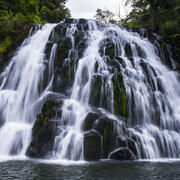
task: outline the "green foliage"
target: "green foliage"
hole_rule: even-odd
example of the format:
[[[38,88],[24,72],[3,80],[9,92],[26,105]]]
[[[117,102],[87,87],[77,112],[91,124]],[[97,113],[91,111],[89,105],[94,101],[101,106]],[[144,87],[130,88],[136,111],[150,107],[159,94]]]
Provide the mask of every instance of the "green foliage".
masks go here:
[[[40,16],[42,20],[47,20],[45,21],[51,22],[53,23],[58,22],[65,18],[70,17],[70,13],[69,9],[66,8],[65,5],[66,0],[40,0],[39,10],[40,12]]]
[[[32,26],[38,24],[43,24],[48,22],[52,22],[53,23],[58,22],[70,16],[70,12],[69,11],[65,6],[66,0],[0,0],[0,53],[7,54],[10,49],[11,51],[11,48],[16,48],[21,41],[26,37],[27,37],[29,31]]]
[[[163,33],[164,38],[165,37],[171,36],[171,35],[176,33],[177,31],[178,33],[178,25],[176,21],[166,21],[166,22],[160,25],[160,30],[162,35]]]
[[[131,28],[132,27],[138,28],[142,27],[146,28],[150,28],[154,30],[166,39],[168,40],[169,38],[173,37],[174,34],[178,34],[180,31],[180,1],[178,0],[170,0],[172,1],[166,0],[127,0],[127,3],[131,3],[132,5],[133,10],[131,12],[124,21],[124,25]]]
[[[0,43],[0,53],[2,53],[6,51],[10,46],[11,48],[12,41],[10,37],[6,37],[5,40]]]
[[[114,13],[110,12],[112,11],[107,10],[103,10],[98,8],[96,11],[96,15],[95,16],[96,20],[101,21],[108,23],[108,22],[113,23],[117,22],[112,18],[115,16]]]

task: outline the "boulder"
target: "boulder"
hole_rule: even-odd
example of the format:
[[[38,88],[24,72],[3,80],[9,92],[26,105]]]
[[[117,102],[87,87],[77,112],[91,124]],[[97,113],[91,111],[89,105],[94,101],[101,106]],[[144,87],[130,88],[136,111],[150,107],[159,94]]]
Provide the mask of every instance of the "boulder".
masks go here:
[[[135,156],[134,156],[132,151],[127,148],[123,148],[125,147],[121,148],[120,148],[114,151],[109,155],[109,159],[119,160],[123,161],[121,160],[135,160]]]
[[[129,58],[131,58],[133,55],[132,49],[130,43],[126,43],[124,48],[126,56]]]
[[[118,136],[116,139],[116,145],[118,148],[123,147],[125,147],[132,151],[135,156],[137,156],[137,151],[136,146],[135,142],[136,143],[133,139],[131,139],[128,137]]]
[[[101,91],[102,82],[102,78],[101,75],[94,75],[91,80],[91,91],[89,100],[89,104],[96,107],[100,107]]]
[[[94,111],[90,112],[89,112],[85,118],[85,120],[84,120],[82,129],[83,131],[87,131],[91,129],[92,129],[93,125],[93,124],[99,117],[99,113],[98,113]]]
[[[101,139],[102,139],[100,134],[93,130],[89,131],[84,134],[84,144],[83,142],[84,149],[83,147],[84,153],[84,159],[88,161],[97,160],[101,159],[102,157],[102,144]]]
[[[28,148],[27,147],[26,155],[33,158],[44,158],[48,156],[52,152],[54,143],[54,139],[58,134],[58,122],[48,120],[46,116],[45,118],[42,114],[38,115],[35,123],[33,127],[32,140]]]
[[[114,101],[114,113],[117,115],[119,115],[123,117],[127,118],[127,99],[126,90],[125,88],[123,79],[121,74],[119,73],[118,73],[114,75],[112,79],[113,85]]]
[[[103,138],[103,158],[107,158],[109,154],[115,147],[116,141],[115,143],[117,134],[116,129],[117,122],[116,121],[105,116],[103,116],[96,120],[96,121],[93,127],[93,128],[101,134]]]
[[[27,147],[26,155],[33,158],[44,158],[50,154],[52,152],[55,138],[58,134],[58,129],[59,121],[61,117],[61,110],[60,108],[62,104],[61,100],[60,102],[46,101],[43,106],[42,109],[42,113],[37,115],[36,120],[33,126],[32,133],[32,139],[30,144],[28,148]]]

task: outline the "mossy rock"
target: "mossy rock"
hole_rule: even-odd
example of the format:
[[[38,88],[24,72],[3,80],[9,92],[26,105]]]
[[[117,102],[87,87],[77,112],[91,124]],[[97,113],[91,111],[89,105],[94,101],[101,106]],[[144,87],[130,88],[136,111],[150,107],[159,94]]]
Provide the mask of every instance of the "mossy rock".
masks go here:
[[[103,42],[102,40],[100,44],[100,48],[99,52],[101,56],[106,55],[107,56],[111,59],[113,59],[113,58],[115,55],[115,47],[116,49],[114,42],[111,40],[113,39],[108,38],[104,39]],[[121,51],[120,54],[121,56]]]
[[[84,134],[84,144],[83,142],[84,149],[83,147],[84,153],[84,159],[88,161],[97,160],[101,159],[102,157],[102,148],[101,135],[95,131],[91,130]]]
[[[72,48],[72,45],[71,38],[67,37],[65,38],[64,38],[59,42],[61,43],[58,43],[56,51],[55,63],[55,67],[58,67],[60,64],[61,68],[63,64],[65,59],[68,58],[69,52]]]
[[[60,119],[61,117],[61,111],[62,101],[60,102],[56,102],[48,100],[48,101],[45,102],[42,108],[42,113],[37,115],[36,120],[33,126],[32,133],[32,135],[36,135],[35,136],[39,134],[49,122],[52,118],[56,117]]]
[[[123,79],[121,74],[117,74],[117,75],[113,77],[113,85],[114,101],[114,113],[117,115],[119,115],[126,118],[127,116],[127,97],[125,88]]]
[[[122,161],[127,160],[135,160],[135,156],[133,155],[132,151],[127,148],[120,148],[114,151],[110,154],[109,159],[120,160]]]
[[[126,68],[126,64],[124,60],[124,59],[119,56],[117,57],[116,55],[115,59],[121,64],[123,68]]]
[[[112,44],[106,47],[105,50],[105,55],[111,57],[109,58],[113,58],[115,55],[115,46],[113,42]]]
[[[93,125],[94,122],[99,118],[100,114],[96,112],[92,111],[93,112],[89,112],[85,118],[84,122],[83,123],[82,129],[83,131],[87,131],[91,129],[92,129]]]
[[[65,37],[68,25],[67,27],[67,24],[63,23],[64,24],[59,23],[61,24],[57,24],[56,26],[52,31],[49,37],[48,41],[55,43],[57,43],[58,44],[63,36],[64,37]]]
[[[146,54],[145,53],[142,49],[138,44],[134,45],[136,46],[137,53],[140,58],[146,58]]]
[[[126,43],[124,49],[126,56],[126,57],[131,58],[133,55],[132,49],[130,43]]]
[[[76,62],[72,61],[67,61],[63,64],[62,71],[62,75],[63,79],[65,82],[66,83],[70,85],[68,86],[72,86],[75,74],[74,73],[74,68],[75,64],[74,63]]]
[[[45,51],[44,52],[47,60],[51,59],[50,58],[50,56],[53,44],[52,42],[47,42],[45,47]]]
[[[135,142],[136,143],[133,139],[131,139],[128,137],[121,136],[120,138],[119,135],[116,139],[116,145],[118,148],[122,147],[126,147],[127,148],[133,152],[134,156],[137,156],[137,151],[136,146]]]
[[[50,121],[46,119],[48,118],[43,118],[37,117],[37,122],[35,125],[33,129],[33,135],[32,140],[28,148],[27,147],[26,155],[33,158],[44,158],[51,154],[53,149],[54,142],[54,138],[58,135],[58,123],[56,122]],[[37,124],[42,126],[40,127],[39,125],[39,130],[38,132],[37,125]]]
[[[156,75],[153,69],[149,64],[145,62],[141,59],[140,61],[140,65],[142,68],[146,77],[146,79],[150,86],[153,92],[154,91],[156,90],[156,86],[153,79],[152,78],[152,74],[153,72],[156,77]]]
[[[100,107],[101,90],[102,83],[102,79],[101,75],[94,75],[91,80],[91,91],[89,100],[89,104],[96,107]]]
[[[103,138],[103,158],[107,158],[110,152],[114,149],[116,144],[115,139],[117,135],[116,132],[116,127],[117,123],[116,121],[105,116],[103,117],[102,117],[96,120],[96,121],[93,128],[101,134]]]
[[[32,129],[32,140],[28,148],[27,149],[27,153],[26,151],[27,156],[31,157],[40,158],[45,158],[48,154],[52,152],[53,149],[54,139],[58,134],[58,129],[59,121],[55,121],[55,119],[59,118],[60,120],[61,116],[61,108],[62,102],[60,102],[46,101],[43,106],[41,114],[38,114],[35,122]]]

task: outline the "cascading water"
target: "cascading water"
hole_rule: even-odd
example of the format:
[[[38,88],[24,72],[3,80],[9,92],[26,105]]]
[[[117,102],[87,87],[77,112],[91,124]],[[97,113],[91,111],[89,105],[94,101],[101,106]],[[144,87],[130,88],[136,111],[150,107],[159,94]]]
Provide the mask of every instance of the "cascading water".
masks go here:
[[[31,131],[36,115],[40,111],[44,97],[51,90],[53,94],[64,93],[63,102],[61,109],[61,113],[55,113],[55,118],[48,121],[52,123],[58,121],[58,135],[55,136],[53,146],[50,151],[51,157],[55,159],[81,160],[86,159],[87,151],[94,152],[101,151],[94,159],[113,157],[111,156],[117,149],[126,152],[128,147],[130,156],[133,152],[133,157],[150,159],[167,157],[178,158],[180,153],[180,133],[179,129],[180,125],[180,90],[177,89],[179,83],[178,74],[166,67],[163,62],[163,52],[158,51],[157,47],[137,33],[128,31],[125,29],[114,25],[98,23],[90,20],[71,20],[68,22],[62,22],[53,29],[54,25],[46,25],[40,30],[26,40],[9,65],[1,75],[3,78],[1,85],[0,96],[1,102],[0,109],[2,126],[0,130],[0,140],[3,142],[0,148],[0,155],[24,155],[31,140]],[[34,149],[38,139],[37,137],[30,146],[28,151],[36,152]],[[51,47],[50,52],[48,57],[48,47]],[[87,126],[87,117],[90,117],[89,121]],[[68,75],[69,78],[65,77],[66,72]],[[44,86],[45,78],[47,82]],[[87,138],[89,142],[86,143]],[[96,147],[89,147],[92,145]]]
[[[43,72],[45,67],[44,63],[44,49],[48,39],[48,37],[54,25],[48,24],[41,28],[26,40],[24,42],[10,63],[5,70],[1,75],[2,79],[3,78],[0,89],[0,103],[1,120],[0,139],[1,143],[0,152],[0,156],[4,157],[5,156],[15,155],[18,156],[24,156],[27,148],[30,142],[31,136],[31,131],[34,120],[38,109],[35,108],[35,104],[43,92],[39,87],[42,82],[43,78]]]
[[[83,142],[82,138],[83,134],[82,129],[83,121],[90,110],[89,104],[90,91],[94,91],[91,87],[91,81],[94,74],[100,74],[103,80],[101,88],[101,101],[106,100],[106,108],[110,113],[114,113],[113,98],[114,98],[112,80],[113,73],[111,72],[107,62],[110,58],[106,56],[106,47],[104,47],[102,54],[99,53],[103,41],[107,39],[111,39],[114,45],[114,50],[113,55],[120,58],[119,67],[122,74],[127,95],[128,107],[128,120],[129,132],[136,136],[136,147],[140,158],[146,158],[179,157],[180,136],[179,129],[179,121],[180,123],[179,111],[180,103],[179,105],[180,92],[177,88],[179,82],[176,74],[165,66],[156,51],[156,47],[145,38],[140,37],[137,33],[130,32],[117,26],[108,25],[104,27],[96,25],[89,29],[86,35],[89,35],[88,42],[88,46],[78,64],[77,69],[75,74],[75,78],[70,99],[66,100],[62,109],[62,119],[65,123],[66,127],[61,135],[56,137],[56,141],[55,145],[56,153],[60,159],[70,159],[74,160],[83,158],[83,152],[82,148]],[[88,25],[91,26],[92,22],[88,20]],[[95,73],[96,63],[98,64],[98,68]],[[128,56],[126,51],[129,51],[131,57]],[[102,108],[104,103],[99,103]]]
[[[56,137],[55,148],[55,152],[54,156],[61,159],[65,158],[73,160],[83,160],[83,134],[81,128],[83,121],[89,110],[88,104],[91,87],[91,79],[94,73],[94,67],[98,58],[100,61],[100,55],[98,54],[99,44],[102,38],[103,34],[98,30],[95,22],[90,22],[89,24],[88,41],[89,46],[85,51],[82,58],[79,60],[75,76],[75,78],[70,99],[65,100],[64,104],[62,108],[62,120],[66,127],[60,135]],[[72,42],[74,42],[73,37],[74,31],[69,31],[73,33],[71,34]],[[74,48],[74,44],[72,47]],[[69,34],[65,35],[68,36]]]

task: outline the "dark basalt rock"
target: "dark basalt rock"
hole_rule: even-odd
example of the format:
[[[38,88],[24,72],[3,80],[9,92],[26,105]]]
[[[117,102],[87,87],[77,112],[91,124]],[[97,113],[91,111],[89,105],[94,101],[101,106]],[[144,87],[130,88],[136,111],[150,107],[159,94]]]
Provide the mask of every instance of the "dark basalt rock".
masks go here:
[[[132,48],[131,50],[131,45],[128,43],[127,42],[124,48],[125,52],[125,53],[128,58],[131,58],[133,55]]]
[[[121,74],[117,73],[119,74],[114,75],[112,79],[113,85],[114,101],[114,111],[116,115],[119,115],[126,118],[127,116],[127,100],[126,91],[124,85],[123,79]]]
[[[94,112],[89,112],[86,117],[84,121],[82,129],[84,130],[82,131],[87,131],[91,129],[92,129],[93,125],[94,122],[99,118],[100,114],[98,112],[92,111]]]
[[[91,130],[84,134],[84,149],[83,147],[84,151],[84,159],[88,161],[97,160],[101,159],[102,157],[102,144],[101,139],[102,139],[100,134],[98,132]]]
[[[100,133],[102,135],[103,139],[103,158],[107,158],[110,152],[114,149],[115,145],[116,141],[115,143],[115,137],[117,136],[116,133],[116,128],[115,128],[117,124],[117,122],[116,121],[105,116],[104,117],[102,116],[101,118],[97,119],[97,120],[94,125],[94,129]]]
[[[116,146],[119,147],[125,147],[132,151],[135,156],[137,156],[137,151],[135,143],[136,143],[134,140],[127,137],[122,137],[124,136],[120,137],[118,136],[116,139]]]
[[[42,124],[39,132],[38,132],[35,131],[36,127],[36,123],[35,123],[33,130],[34,131],[33,135],[32,140],[26,152],[26,155],[33,158],[44,158],[48,156],[52,152],[54,143],[54,138],[58,135],[57,130],[58,132],[58,123],[56,122],[51,121],[46,119],[46,121],[42,127]],[[40,124],[40,121],[44,121],[44,118],[39,115],[38,114],[36,122]],[[36,135],[35,132],[37,133]]]
[[[100,43],[99,54],[107,64],[107,68],[112,75],[112,87],[114,97],[113,101],[114,103],[113,112],[116,116],[116,118],[110,117],[102,111],[112,112],[108,106],[108,99],[107,94],[103,94],[102,91],[107,80],[106,75],[102,75],[99,73],[101,68],[97,62],[95,65],[95,73],[91,80],[91,90],[89,100],[89,104],[92,111],[88,113],[81,128],[84,133],[84,156],[85,160],[98,160],[102,158],[107,158],[119,160],[133,160],[137,158],[137,151],[136,147],[138,138],[134,138],[128,134],[128,129],[125,125],[129,125],[127,120],[128,114],[128,108],[132,110],[132,115],[136,121],[136,115],[140,116],[141,112],[134,111],[135,98],[135,94],[132,93],[132,102],[130,106],[128,106],[128,99],[124,82],[122,70],[129,75],[126,67],[126,63],[121,56],[122,51],[117,54],[115,54],[116,45],[111,38],[107,38]],[[85,51],[89,44],[89,35],[87,31],[89,27],[85,19],[76,20],[72,19],[67,19],[62,23],[58,24],[54,29],[51,34],[45,48],[45,55],[47,62],[43,63],[47,66],[53,44],[57,44],[56,54],[54,62],[54,73],[52,85],[52,91],[57,93],[63,93],[66,97],[63,98],[69,98],[71,94],[71,90],[73,83],[79,59],[83,57]],[[64,101],[60,101],[50,98],[44,104],[41,112],[37,117],[32,130],[32,140],[28,148],[26,153],[29,157],[42,158],[46,157],[52,153],[55,137],[59,134],[61,123],[61,107]],[[154,91],[158,89],[159,91],[163,92],[162,84],[161,80],[157,78],[157,89],[151,77],[151,74],[155,75],[151,66],[142,59],[147,55],[143,53],[143,49],[136,44],[134,44],[133,48],[135,47],[140,60],[140,64],[143,72],[147,78],[145,80],[149,86],[150,90]],[[130,62],[135,69],[135,64],[131,44],[126,43],[124,47],[125,55],[128,59],[127,62]],[[78,22],[73,35],[74,41],[69,37],[65,37],[68,29],[73,22]],[[139,31],[142,37],[146,37],[151,38],[151,42],[155,42],[157,37],[151,32],[145,31]],[[82,87],[86,84],[88,80],[87,68],[84,68],[82,78]],[[117,36],[116,32],[110,31],[106,32],[110,36]],[[14,146],[12,153],[17,153],[16,151],[19,147]],[[158,123],[159,114],[155,112],[157,117],[155,119],[157,125]],[[133,126],[138,122],[133,121],[130,125]],[[157,104],[156,100],[152,100],[154,104]],[[99,23],[96,24],[102,27],[103,25]],[[47,70],[45,70],[45,75],[46,77]],[[103,111],[100,110],[101,107]]]
[[[141,48],[141,47],[136,44],[135,46],[136,46],[137,53],[140,58],[145,58],[146,56],[146,55],[142,49]]]
[[[27,147],[26,155],[30,157],[37,158],[44,158],[48,156],[52,152],[54,143],[54,139],[58,134],[58,129],[59,121],[57,121],[61,116],[61,112],[60,108],[62,104],[62,102],[56,102],[48,101],[46,102],[45,102],[42,108],[42,113],[37,115],[36,120],[33,126],[32,133],[32,140],[28,148]]]
[[[132,151],[127,148],[120,148],[114,151],[110,154],[109,159],[119,160],[123,161],[121,160],[135,160],[135,156],[134,156]]]
[[[96,107],[100,107],[101,90],[102,83],[102,79],[101,75],[94,75],[92,79],[91,80],[91,91],[89,100],[89,104]]]

